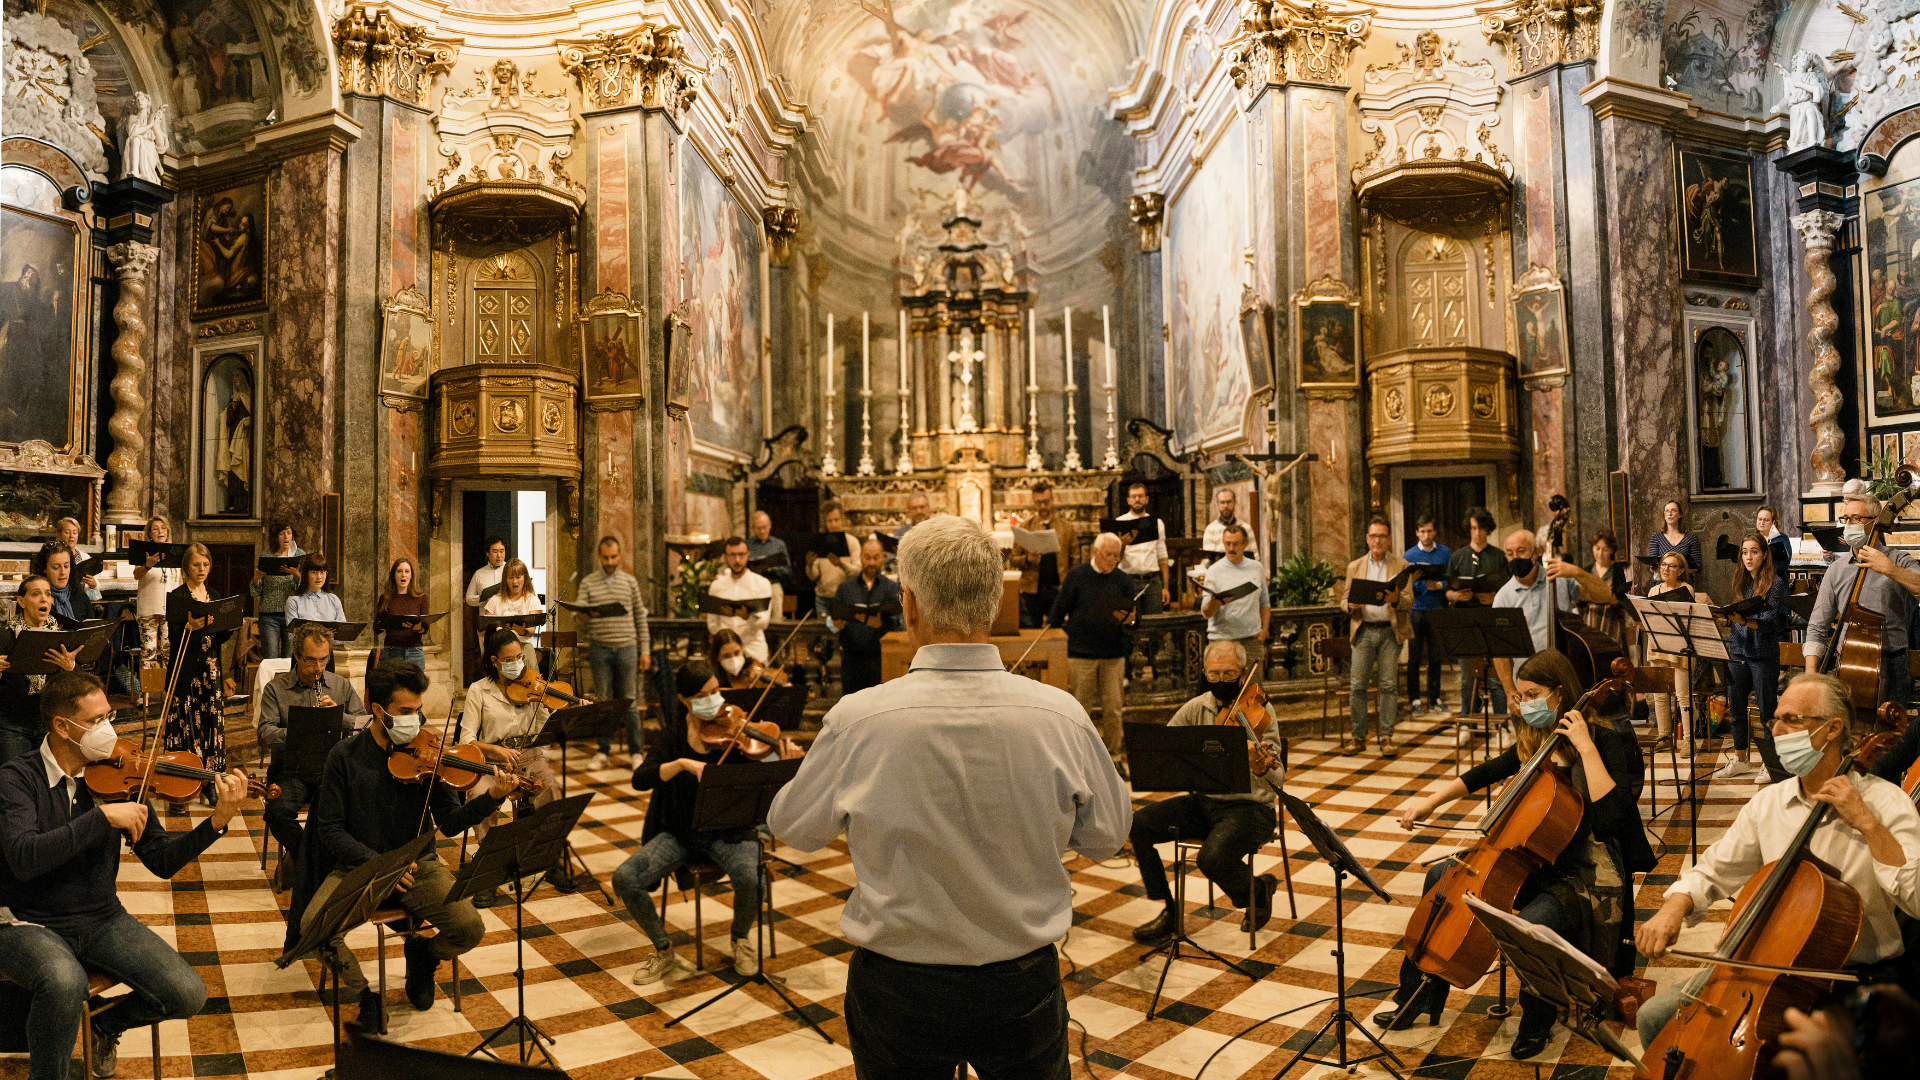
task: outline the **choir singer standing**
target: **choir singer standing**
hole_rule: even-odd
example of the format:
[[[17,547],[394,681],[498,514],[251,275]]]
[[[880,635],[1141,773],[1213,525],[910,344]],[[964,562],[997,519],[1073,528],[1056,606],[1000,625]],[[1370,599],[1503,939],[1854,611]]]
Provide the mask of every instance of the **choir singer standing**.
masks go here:
[[[1008,672],[988,636],[1001,596],[1002,558],[988,533],[966,518],[942,515],[917,525],[900,543],[898,554],[906,631],[917,650],[908,674],[838,702],[797,774],[773,802],[767,824],[786,843],[805,852],[823,848],[844,830],[858,881],[842,915],[841,929],[858,948],[851,959],[844,1008],[856,1071],[864,1079],[953,1075],[963,1061],[981,1076],[1068,1079],[1067,1011],[1055,946],[1072,923],[1072,888],[1062,860],[1067,849],[1097,860],[1118,851],[1131,829],[1130,799],[1091,720],[1069,694]]]

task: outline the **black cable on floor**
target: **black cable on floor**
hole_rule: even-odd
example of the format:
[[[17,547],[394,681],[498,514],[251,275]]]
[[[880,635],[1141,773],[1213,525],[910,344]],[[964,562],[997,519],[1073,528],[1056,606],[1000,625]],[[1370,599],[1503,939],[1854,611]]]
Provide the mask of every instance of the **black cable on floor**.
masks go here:
[[[1214,1058],[1233,1042],[1239,1040],[1252,1031],[1280,1018],[1305,1009],[1317,1007],[1329,1002],[1338,1000],[1339,995],[1331,995],[1276,1014],[1253,1024],[1228,1039],[1209,1056],[1195,1075],[1194,1080],[1199,1080]],[[1377,997],[1391,992],[1398,987],[1384,987],[1380,990],[1357,994],[1351,993],[1345,996],[1350,999],[1354,998]]]

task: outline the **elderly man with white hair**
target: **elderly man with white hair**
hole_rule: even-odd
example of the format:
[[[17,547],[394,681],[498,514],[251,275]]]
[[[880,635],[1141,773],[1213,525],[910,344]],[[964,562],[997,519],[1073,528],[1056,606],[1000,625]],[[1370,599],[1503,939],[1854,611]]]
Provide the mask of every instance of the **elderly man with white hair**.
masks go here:
[[[988,636],[1002,591],[1002,556],[989,534],[968,518],[941,515],[915,526],[898,550],[905,629],[916,651],[907,675],[839,699],[799,770],[771,805],[767,824],[788,846],[818,851],[845,831],[857,884],[843,911],[840,928],[857,948],[850,961],[844,1010],[856,1071],[863,1077],[953,1075],[964,1061],[980,1075],[1068,1079],[1067,1014],[1055,947],[1072,922],[1072,889],[1062,860],[1069,848],[1088,858],[1103,859],[1121,849],[1132,821],[1129,797],[1085,711],[1066,692],[1008,672]]]
[[[1505,538],[1503,545],[1510,579],[1497,591],[1492,607],[1518,609],[1527,621],[1535,653],[1554,648],[1554,610],[1570,612],[1581,595],[1581,586],[1571,578],[1551,578],[1544,568],[1535,534],[1519,528]],[[1493,664],[1512,710],[1518,710],[1520,700],[1516,693],[1513,673],[1516,665],[1513,658],[1495,658]],[[1518,711],[1509,711],[1518,720]]]
[[[1100,711],[1099,728],[1112,761],[1125,777],[1123,746],[1125,660],[1132,647],[1132,615],[1140,587],[1133,577],[1119,570],[1124,548],[1118,536],[1104,532],[1092,544],[1090,561],[1074,566],[1067,573],[1048,613],[1049,624],[1067,630],[1069,679],[1073,696],[1090,715],[1097,706]]]
[[[1862,583],[1858,602],[1885,617],[1878,701],[1906,701],[1911,685],[1908,663],[1908,629],[1914,610],[1914,595],[1920,595],[1920,562],[1905,551],[1887,551],[1882,544],[1866,546],[1867,534],[1883,508],[1864,481],[1848,480],[1842,491],[1841,518],[1845,539],[1854,550],[1841,554],[1829,564],[1819,588],[1802,649],[1807,671],[1816,671],[1830,646],[1835,622],[1841,615],[1861,565],[1874,572]]]

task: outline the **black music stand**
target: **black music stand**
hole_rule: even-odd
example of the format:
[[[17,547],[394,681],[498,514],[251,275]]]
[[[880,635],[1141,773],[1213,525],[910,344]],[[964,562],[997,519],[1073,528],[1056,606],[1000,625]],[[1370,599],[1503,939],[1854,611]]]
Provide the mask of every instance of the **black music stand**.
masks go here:
[[[315,954],[333,940],[362,925],[397,886],[409,867],[433,847],[434,834],[430,831],[396,849],[367,861],[346,875],[317,912],[310,905],[303,916],[303,923],[296,943],[273,962],[283,970],[297,960]],[[323,1003],[328,1000],[328,975],[332,983],[332,1014],[335,1046],[339,1046],[341,1031],[339,1004],[340,979],[330,957],[321,957],[321,983],[319,990]]]
[[[1316,816],[1308,805],[1298,798],[1282,792],[1279,796],[1283,805],[1309,841],[1332,868],[1335,876],[1335,909],[1336,1011],[1274,1076],[1277,1080],[1302,1060],[1315,1064],[1334,1065],[1350,1073],[1357,1064],[1383,1058],[1382,1068],[1399,1080],[1404,1080],[1394,1066],[1404,1066],[1400,1059],[1357,1019],[1348,1008],[1344,971],[1344,877],[1352,876],[1386,902],[1392,903],[1393,899],[1355,858],[1341,839]],[[1356,1028],[1378,1051],[1354,1058],[1348,1058],[1347,1027]],[[1308,1051],[1331,1030],[1338,1046],[1338,1059],[1309,1057]]]
[[[1492,906],[1470,893],[1464,898],[1475,919],[1491,933],[1504,961],[1518,972],[1523,988],[1557,1007],[1559,1020],[1573,1032],[1620,1059],[1640,1068],[1642,1062],[1602,1022],[1619,986],[1613,976],[1551,929],[1533,924]]]
[[[1700,663],[1690,663],[1691,728],[1686,734],[1689,745],[1689,772],[1684,782],[1689,808],[1689,856],[1697,865],[1700,768],[1698,762],[1701,739],[1695,734],[1703,728],[1705,719],[1705,697],[1700,678],[1702,666],[1712,666],[1724,674],[1731,657],[1710,605],[1703,603],[1669,603],[1643,597],[1630,597],[1633,607],[1654,648]],[[1677,747],[1679,739],[1674,740],[1670,752],[1674,773],[1672,784],[1677,788],[1683,784],[1678,771]],[[1735,722],[1745,723],[1744,716]]]
[[[1488,677],[1498,678],[1492,670],[1492,659],[1529,657],[1536,651],[1526,618],[1519,609],[1473,606],[1432,609],[1428,614],[1443,659],[1481,662],[1481,672],[1472,688],[1462,687],[1462,717],[1469,717]],[[1488,738],[1488,755],[1492,753],[1493,723],[1490,691],[1481,712],[1483,734]]]
[[[519,819],[491,828],[477,851],[467,859],[446,898],[447,904],[512,882],[515,900],[516,980],[518,1006],[514,1017],[508,1023],[489,1033],[466,1056],[483,1052],[500,1061],[491,1048],[511,1034],[518,1046],[521,1065],[531,1060],[527,1040],[554,1068],[558,1066],[543,1044],[555,1041],[526,1015],[524,996],[524,876],[541,873],[559,863],[567,837],[593,793],[554,801]]]
[[[1123,743],[1128,757],[1131,789],[1136,792],[1175,792],[1205,794],[1242,793],[1252,788],[1247,735],[1243,728],[1212,724],[1176,727],[1153,724],[1123,724]],[[1175,834],[1175,856],[1172,872],[1173,907],[1177,916],[1172,938],[1142,955],[1142,961],[1164,951],[1165,961],[1146,1019],[1153,1020],[1172,962],[1183,958],[1180,947],[1184,944],[1258,983],[1259,976],[1194,941],[1185,931],[1185,894],[1186,864]]]
[[[568,1074],[558,1069],[473,1058],[387,1040],[362,1031],[358,1024],[345,1024],[347,1039],[344,1048],[336,1050],[336,1065],[332,1075],[339,1080],[388,1080],[404,1075],[412,1080],[550,1080],[567,1078]]]
[[[603,738],[624,730],[626,712],[632,705],[630,698],[570,707],[551,713],[539,733],[530,738],[528,746],[541,748],[558,744],[562,750],[561,786],[560,799],[567,799],[569,787],[566,755],[571,741]],[[582,878],[601,894],[609,907],[616,907],[616,902],[603,883],[589,871],[574,851],[569,838],[566,843],[560,868],[575,892],[581,890]],[[579,871],[573,869],[578,859]]]
[[[693,829],[713,832],[754,829],[765,824],[770,806],[780,789],[796,775],[802,762],[798,758],[774,762],[708,765],[702,773],[693,810]],[[783,980],[774,979],[765,970],[767,919],[756,918],[757,974],[741,979],[689,1011],[666,1022],[663,1027],[673,1027],[747,985],[755,983],[768,987],[787,1005],[791,1015],[796,1016],[829,1043],[835,1042],[806,1011],[797,1006],[783,988]],[[763,846],[756,872],[760,879],[762,902],[771,910],[771,884]]]

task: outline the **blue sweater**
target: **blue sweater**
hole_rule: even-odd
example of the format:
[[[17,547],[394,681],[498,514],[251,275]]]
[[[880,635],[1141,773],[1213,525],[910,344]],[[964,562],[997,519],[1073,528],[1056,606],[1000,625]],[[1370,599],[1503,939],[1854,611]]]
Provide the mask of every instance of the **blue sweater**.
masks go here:
[[[1729,640],[1729,651],[1735,658],[1753,661],[1778,663],[1779,655],[1778,647],[1788,629],[1790,613],[1784,604],[1790,588],[1784,575],[1775,575],[1766,594],[1769,609],[1757,618],[1749,621],[1759,624],[1752,627],[1732,624]],[[1736,602],[1751,598],[1754,592],[1753,584],[1750,580],[1743,593],[1735,597]]]
[[[1451,549],[1446,545],[1436,544],[1431,552],[1423,551],[1417,543],[1409,548],[1402,554],[1408,563],[1430,565],[1438,568],[1428,572],[1428,577],[1417,583],[1413,593],[1413,610],[1434,610],[1446,605],[1447,570],[1451,557]],[[1436,586],[1430,590],[1429,585]]]

